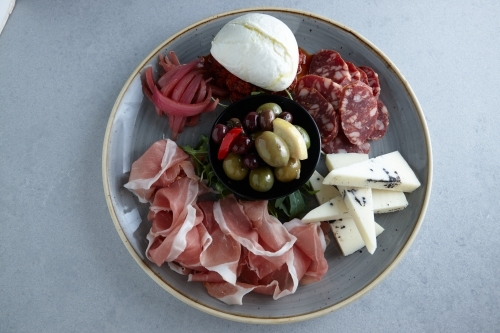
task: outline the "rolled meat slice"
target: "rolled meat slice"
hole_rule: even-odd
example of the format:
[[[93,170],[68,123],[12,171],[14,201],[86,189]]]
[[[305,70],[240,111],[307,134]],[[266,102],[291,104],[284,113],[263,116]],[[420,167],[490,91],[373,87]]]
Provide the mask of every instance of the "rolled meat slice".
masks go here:
[[[367,140],[373,131],[377,118],[377,98],[374,97],[370,87],[359,81],[356,81],[344,87],[342,94],[339,111],[340,111],[341,126],[344,133],[350,142],[355,145],[361,145]]]

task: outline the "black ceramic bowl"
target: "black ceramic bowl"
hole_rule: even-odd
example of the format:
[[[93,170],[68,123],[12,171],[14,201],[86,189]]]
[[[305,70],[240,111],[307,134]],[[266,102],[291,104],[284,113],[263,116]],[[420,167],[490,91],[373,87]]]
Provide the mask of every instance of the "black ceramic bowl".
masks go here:
[[[223,112],[217,119],[212,128],[216,125],[220,123],[226,124],[228,120],[235,117],[242,120],[248,112],[255,111],[260,105],[271,102],[280,105],[283,111],[287,111],[291,113],[293,117],[293,124],[299,125],[306,130],[310,137],[311,143],[308,153],[308,158],[301,161],[301,167],[300,178],[289,182],[281,182],[276,179],[272,188],[266,192],[260,192],[252,189],[249,183],[248,177],[239,181],[232,180],[226,175],[223,169],[222,162],[217,157],[219,146],[210,138],[209,151],[209,158],[213,169],[220,181],[238,197],[245,199],[256,200],[270,200],[279,198],[290,194],[297,190],[309,180],[313,173],[316,167],[320,157],[321,147],[320,135],[316,123],[306,110],[297,103],[290,99],[281,96],[268,94],[260,94],[248,97],[230,105]]]

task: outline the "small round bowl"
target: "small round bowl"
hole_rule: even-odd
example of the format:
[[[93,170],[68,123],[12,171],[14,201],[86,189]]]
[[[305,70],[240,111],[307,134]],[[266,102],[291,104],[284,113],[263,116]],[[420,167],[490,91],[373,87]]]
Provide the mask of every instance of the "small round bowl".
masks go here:
[[[280,105],[283,111],[291,112],[293,119],[293,124],[296,124],[304,128],[310,136],[311,144],[308,150],[308,158],[301,161],[301,165],[300,178],[289,182],[281,182],[276,179],[273,186],[269,191],[263,192],[256,191],[250,186],[248,177],[239,181],[231,180],[225,173],[223,169],[222,162],[217,157],[219,145],[210,139],[209,150],[209,157],[211,165],[215,173],[222,183],[237,196],[243,199],[252,200],[270,200],[279,198],[290,194],[296,191],[308,181],[314,172],[320,157],[321,147],[320,135],[316,123],[306,110],[302,106],[290,99],[281,96],[269,94],[259,94],[250,96],[230,105],[220,115],[215,122],[212,128],[216,125],[220,123],[226,124],[229,119],[234,118],[243,119],[248,112],[255,111],[260,105],[271,102]]]

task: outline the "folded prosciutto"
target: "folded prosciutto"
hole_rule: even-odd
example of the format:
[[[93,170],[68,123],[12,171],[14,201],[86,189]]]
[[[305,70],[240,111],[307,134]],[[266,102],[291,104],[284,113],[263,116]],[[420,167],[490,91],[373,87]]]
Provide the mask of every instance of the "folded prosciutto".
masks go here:
[[[149,242],[146,252],[146,257],[160,267],[165,263],[175,272],[188,276],[188,281],[203,283],[210,295],[228,304],[242,304],[243,297],[251,291],[271,295],[275,299],[294,293],[299,285],[319,281],[329,268],[323,254],[326,246],[324,233],[320,223],[303,224],[298,218],[284,224],[269,214],[266,201],[239,201],[232,195],[217,201],[203,201],[200,196],[208,190],[194,173],[194,169],[187,154],[171,140],[160,140],[152,145],[138,160],[133,163],[129,182],[124,186],[135,194],[141,202],[150,202],[148,220],[153,222],[147,237]]]
[[[173,141],[168,139],[166,140],[160,140],[156,142],[137,160],[132,165],[129,180],[124,186],[135,194],[142,203],[149,202],[158,188],[167,187],[179,176],[183,174],[188,177],[193,179],[198,180],[192,164],[189,160],[189,156]]]

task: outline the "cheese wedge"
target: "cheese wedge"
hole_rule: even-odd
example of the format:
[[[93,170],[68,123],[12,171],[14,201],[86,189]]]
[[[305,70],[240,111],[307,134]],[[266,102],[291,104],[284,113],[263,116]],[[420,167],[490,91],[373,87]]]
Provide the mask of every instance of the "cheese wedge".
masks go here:
[[[373,254],[377,246],[376,243],[376,239],[372,192],[370,188],[356,188],[348,186],[337,186],[351,215],[357,226],[359,232],[369,252]],[[345,167],[368,160],[368,154],[346,153],[344,154],[328,154],[326,157],[326,163],[329,170],[332,170]]]
[[[366,246],[368,251],[372,254],[375,252],[377,246],[375,228],[372,193],[371,189],[367,188],[352,188],[339,186],[339,190],[343,196],[344,202],[350,213]]]
[[[315,195],[318,201],[319,205],[321,205],[336,197],[340,195],[339,191],[333,186],[329,185],[324,185],[323,182],[324,178],[319,172],[315,171],[314,172],[309,181],[313,190],[318,191]]]
[[[310,223],[324,221],[330,221],[342,218],[352,218],[342,196],[339,193],[338,195],[313,209],[303,217],[302,221],[305,223]],[[408,202],[403,192],[397,192],[381,190],[375,190],[372,191],[373,210],[374,214],[388,213],[402,210],[408,206]]]
[[[346,218],[339,220],[333,221],[330,225],[332,231],[335,239],[337,242],[344,256],[347,256],[363,248],[365,244],[359,232],[353,219],[351,218]],[[381,234],[385,229],[375,222],[375,231],[377,236]]]
[[[398,211],[403,209],[408,206],[408,202],[406,197],[404,193],[400,191],[389,191],[376,189],[372,189],[373,206],[373,210],[375,214],[384,213],[388,213]]]
[[[374,214],[394,212],[407,208],[408,204],[406,197],[403,192],[397,191],[391,191],[372,189],[373,205]],[[327,154],[325,159],[326,165],[329,171],[354,164],[363,161],[368,160],[368,154],[352,153],[348,153],[344,154]]]
[[[396,191],[411,192],[421,185],[418,179],[406,161],[397,150],[396,151],[348,166],[333,170],[325,178],[323,183],[327,185],[331,185],[366,188],[373,188]]]
[[[342,196],[339,195],[312,210],[302,218],[302,223],[309,223],[334,220],[346,218],[351,218],[351,215],[346,205]]]
[[[330,171],[351,165],[360,162],[365,161],[369,159],[368,154],[354,153],[343,153],[339,154],[327,154],[326,156],[325,163],[329,171]]]

